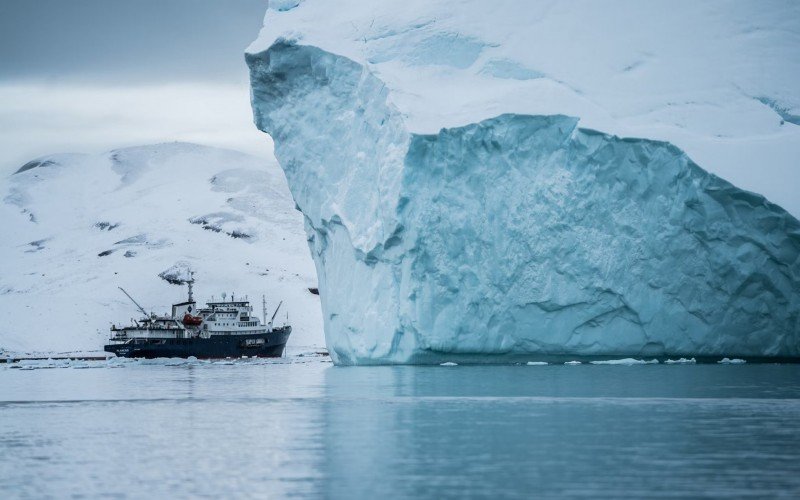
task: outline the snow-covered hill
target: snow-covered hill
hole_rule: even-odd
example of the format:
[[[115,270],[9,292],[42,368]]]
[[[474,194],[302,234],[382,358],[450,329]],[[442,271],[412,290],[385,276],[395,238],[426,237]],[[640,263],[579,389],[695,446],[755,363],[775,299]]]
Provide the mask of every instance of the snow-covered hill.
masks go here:
[[[171,143],[122,149],[99,155],[53,154],[30,162],[3,180],[0,209],[3,236],[0,242],[0,348],[10,351],[39,351],[52,352],[101,349],[110,323],[125,322],[139,313],[116,287],[125,287],[146,309],[164,313],[173,302],[184,299],[187,287],[168,283],[167,278],[190,267],[196,272],[196,298],[203,300],[226,293],[247,294],[261,316],[261,294],[266,294],[270,313],[281,299],[285,302],[277,318],[284,318],[287,311],[294,330],[289,346],[322,345],[319,298],[307,290],[317,286],[300,213],[296,211],[282,172],[276,163],[233,151],[183,143]]]

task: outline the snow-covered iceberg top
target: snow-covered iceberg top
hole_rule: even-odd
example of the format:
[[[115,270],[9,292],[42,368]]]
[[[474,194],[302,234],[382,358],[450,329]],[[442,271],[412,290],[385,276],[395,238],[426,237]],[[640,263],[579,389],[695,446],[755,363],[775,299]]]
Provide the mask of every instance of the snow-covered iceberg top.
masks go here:
[[[498,114],[515,104],[494,86],[461,85],[442,77],[474,69],[477,60],[462,59],[443,41],[410,40],[390,31],[375,40],[400,38],[403,50],[369,60],[369,38],[359,50],[349,38],[300,32],[284,38],[263,35],[246,57],[251,70],[253,112],[257,126],[274,137],[277,157],[286,173],[293,196],[303,214],[318,274],[327,342],[333,361],[343,364],[429,362],[506,358],[517,356],[631,357],[754,356],[797,357],[800,353],[800,223],[781,208],[704,171],[672,144],[644,139],[625,139],[577,126],[579,120],[570,116],[525,114],[530,100],[518,100],[520,111]],[[428,42],[442,59],[407,59]],[[308,1],[284,12],[302,26],[302,12],[313,4]],[[517,68],[499,63],[499,74],[521,76]],[[336,30],[336,13],[319,31]],[[332,44],[333,52],[308,43]],[[316,16],[327,8],[314,3]],[[517,80],[492,74],[492,80]],[[522,97],[535,89],[521,87]],[[268,39],[266,51],[255,49]]]
[[[783,4],[653,1],[558,2],[530,0],[491,2],[483,0],[341,0],[271,1],[261,33],[248,49],[251,54],[260,53],[282,38],[340,55],[368,68],[389,89],[391,103],[400,111],[407,131],[426,134],[479,121],[506,113],[541,115],[562,114],[581,118],[581,126],[625,137],[645,137],[674,143],[705,168],[743,188],[761,193],[799,216],[798,182],[784,182],[795,171],[800,152],[800,63],[800,11],[789,2]]]

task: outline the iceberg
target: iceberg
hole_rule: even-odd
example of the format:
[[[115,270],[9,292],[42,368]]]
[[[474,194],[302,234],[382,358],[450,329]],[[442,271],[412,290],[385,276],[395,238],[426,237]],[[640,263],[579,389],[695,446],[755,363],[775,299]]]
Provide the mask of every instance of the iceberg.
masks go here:
[[[302,213],[318,277],[326,343],[335,364],[426,363],[492,361],[507,362],[513,359],[570,360],[598,357],[643,358],[738,357],[797,358],[800,354],[800,222],[786,211],[757,194],[739,188],[699,167],[681,150],[668,142],[617,136],[579,126],[576,116],[504,113],[425,134],[397,102],[406,98],[368,65],[287,36],[276,38],[266,49],[245,54],[251,73],[251,99],[256,127],[271,135],[295,202]]]

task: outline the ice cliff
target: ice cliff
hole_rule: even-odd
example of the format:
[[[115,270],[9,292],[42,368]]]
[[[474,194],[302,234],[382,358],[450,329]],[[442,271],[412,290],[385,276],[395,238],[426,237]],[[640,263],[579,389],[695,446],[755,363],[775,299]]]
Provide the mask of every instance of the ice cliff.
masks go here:
[[[683,151],[667,142],[623,138],[576,126],[579,119],[557,114],[493,113],[513,106],[513,100],[469,100],[485,104],[462,113],[464,87],[451,86],[456,111],[446,114],[448,104],[432,105],[444,90],[406,85],[416,77],[453,84],[459,72],[473,71],[481,52],[492,46],[466,34],[459,43],[440,28],[424,33],[415,45],[386,47],[385,39],[428,29],[424,21],[406,31],[384,28],[384,37],[364,39],[365,49],[329,42],[338,53],[314,46],[315,35],[295,32],[273,37],[264,34],[248,53],[255,124],[271,136],[298,208],[302,211],[318,275],[327,345],[338,364],[438,362],[444,360],[562,359],[580,357],[694,356],[800,357],[800,222],[761,196],[736,187],[697,166]],[[509,59],[485,61],[493,79],[535,78]],[[309,9],[310,1],[289,7],[281,16]],[[438,132],[430,133],[436,110],[443,111]]]

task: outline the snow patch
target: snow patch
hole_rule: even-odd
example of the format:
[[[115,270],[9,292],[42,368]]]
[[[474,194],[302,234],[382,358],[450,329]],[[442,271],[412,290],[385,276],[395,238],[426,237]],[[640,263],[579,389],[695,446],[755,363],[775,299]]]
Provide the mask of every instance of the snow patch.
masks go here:
[[[462,69],[468,68],[477,60],[481,53],[489,44],[477,38],[453,33],[439,33],[422,39],[411,45],[390,43],[373,45],[368,59],[370,63],[376,64],[393,60],[399,60],[409,65],[416,66],[439,65]]]
[[[529,80],[543,78],[547,75],[533,69],[527,68],[517,61],[500,59],[494,59],[487,61],[480,73],[489,75],[496,78],[522,80]]]

